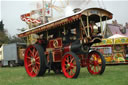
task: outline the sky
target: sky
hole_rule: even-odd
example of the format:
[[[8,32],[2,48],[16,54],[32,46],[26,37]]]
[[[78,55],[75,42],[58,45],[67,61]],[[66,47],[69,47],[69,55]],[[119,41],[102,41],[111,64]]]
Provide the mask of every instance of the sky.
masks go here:
[[[61,7],[63,4],[66,7],[68,7],[63,11],[62,10],[60,14],[60,11],[53,10],[55,11],[53,13],[54,17],[66,16],[71,14],[70,11],[71,10],[75,8],[79,8],[78,7],[82,9],[93,7],[100,7],[105,9],[113,13],[113,20],[115,20],[115,19],[121,24],[125,24],[125,22],[128,22],[128,0],[70,0],[68,6],[67,6],[67,2],[66,2],[67,0],[66,1],[62,3],[60,1],[62,0],[56,0],[56,2],[54,2],[54,4]],[[30,12],[32,10],[36,9],[36,2],[42,2],[38,0],[0,0],[0,20],[3,20],[5,30],[6,29],[7,29],[9,34],[13,36],[14,35],[18,34],[20,32],[16,29],[26,28],[28,27],[26,23],[21,20],[20,16],[23,14]]]

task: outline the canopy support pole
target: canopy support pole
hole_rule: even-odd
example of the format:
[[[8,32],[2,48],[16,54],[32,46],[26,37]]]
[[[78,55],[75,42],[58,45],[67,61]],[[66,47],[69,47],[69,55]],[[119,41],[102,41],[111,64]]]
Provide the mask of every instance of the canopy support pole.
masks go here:
[[[102,16],[100,16],[100,21],[101,29],[101,33],[103,36],[103,27],[102,20]]]
[[[87,14],[87,28],[88,36],[86,37],[90,38],[89,27],[89,18]]]
[[[86,29],[83,22],[82,18],[80,16],[80,20],[82,25],[84,29],[84,33],[85,31],[86,36],[88,36],[87,33],[85,29]]]

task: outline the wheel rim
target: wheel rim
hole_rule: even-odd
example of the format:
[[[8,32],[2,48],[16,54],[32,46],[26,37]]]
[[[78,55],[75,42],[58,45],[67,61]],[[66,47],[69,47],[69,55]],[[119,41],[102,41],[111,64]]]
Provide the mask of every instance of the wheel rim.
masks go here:
[[[75,57],[69,54],[65,54],[67,55],[64,55],[64,57],[62,61],[62,70],[64,74],[67,78],[73,78],[75,75],[77,67],[75,58],[73,58]]]
[[[26,49],[24,62],[26,71],[27,72],[29,76],[34,77],[38,75],[40,67],[40,59],[39,54],[37,50],[34,46],[30,45],[32,46],[30,46]]]
[[[100,74],[102,66],[102,61],[100,55],[99,55],[96,53],[90,53],[90,55],[88,57],[87,62],[88,70],[91,74],[96,75],[96,74]]]

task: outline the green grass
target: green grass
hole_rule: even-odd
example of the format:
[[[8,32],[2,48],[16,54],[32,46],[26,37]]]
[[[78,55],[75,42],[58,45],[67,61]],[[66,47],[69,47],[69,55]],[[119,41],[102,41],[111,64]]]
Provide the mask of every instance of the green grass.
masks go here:
[[[107,66],[105,72],[104,71],[103,75],[96,75],[96,76],[89,74],[86,68],[82,68],[80,73],[77,79],[69,79],[65,78],[63,74],[54,74],[52,71],[50,74],[46,73],[43,77],[37,77],[33,78],[29,77],[25,71],[24,67],[18,67],[10,68],[8,67],[0,68],[0,85],[128,85],[128,65],[119,65],[115,66]]]

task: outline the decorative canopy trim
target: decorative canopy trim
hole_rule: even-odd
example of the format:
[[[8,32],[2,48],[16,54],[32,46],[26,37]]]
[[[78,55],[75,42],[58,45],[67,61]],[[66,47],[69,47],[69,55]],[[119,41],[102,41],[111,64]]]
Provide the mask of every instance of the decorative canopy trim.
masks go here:
[[[109,17],[106,19],[111,19],[112,17],[112,13],[109,12],[109,11],[99,8],[88,8],[90,9],[83,10],[74,14],[70,16],[66,17],[56,20],[52,21],[42,25],[40,25],[36,27],[25,31],[19,34],[18,33],[18,37],[25,37],[31,34],[35,34],[38,33],[52,29],[53,29],[58,26],[64,25],[65,24],[70,23],[74,21],[79,19],[81,16],[81,15],[90,16],[94,14],[97,14],[99,16],[104,16]]]

